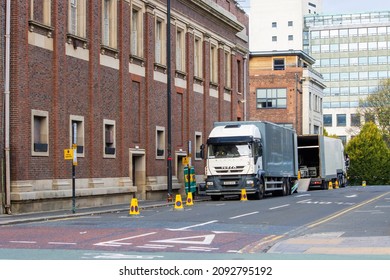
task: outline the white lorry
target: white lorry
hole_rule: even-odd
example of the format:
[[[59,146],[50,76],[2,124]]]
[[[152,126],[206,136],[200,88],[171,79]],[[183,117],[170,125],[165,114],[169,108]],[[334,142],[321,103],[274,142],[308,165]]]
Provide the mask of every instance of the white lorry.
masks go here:
[[[236,122],[216,122],[207,140],[207,150],[203,145],[202,152],[203,157],[206,157],[206,165],[205,169],[206,181],[199,191],[210,196],[213,200],[217,200],[226,195],[240,195],[244,188],[249,198],[262,199],[265,193],[270,193],[280,195],[287,195],[291,193],[291,189],[297,178],[298,171],[297,150],[297,137],[295,131],[272,123],[259,121],[238,121]]]
[[[345,187],[347,178],[345,162],[344,147],[341,140],[336,138],[333,138],[321,135],[304,135],[302,136],[298,136],[298,159],[300,170],[301,179],[309,179],[307,185],[308,189],[328,189],[330,181],[334,186],[336,183],[341,187]]]

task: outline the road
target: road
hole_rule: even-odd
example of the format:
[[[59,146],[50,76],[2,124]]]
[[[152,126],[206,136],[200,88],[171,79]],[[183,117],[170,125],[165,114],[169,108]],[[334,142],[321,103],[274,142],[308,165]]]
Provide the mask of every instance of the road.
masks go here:
[[[234,198],[218,201],[195,202],[193,206],[176,211],[173,206],[167,206],[143,210],[139,215],[129,215],[127,211],[106,214],[64,218],[64,219],[4,226],[0,227],[0,259],[136,259],[276,259],[340,259],[362,259],[367,258],[390,259],[390,186],[370,186],[300,193],[285,197],[267,197],[260,201],[244,201]]]

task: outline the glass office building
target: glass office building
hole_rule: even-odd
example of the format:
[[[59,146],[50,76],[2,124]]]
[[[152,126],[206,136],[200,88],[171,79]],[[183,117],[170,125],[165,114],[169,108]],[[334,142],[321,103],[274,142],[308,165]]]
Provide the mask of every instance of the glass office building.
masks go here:
[[[304,17],[303,50],[315,58],[317,62],[312,66],[322,74],[327,87],[324,91],[324,99],[323,104],[325,129],[330,133],[340,136],[343,140],[348,141],[355,131],[354,127],[358,127],[364,120],[356,116],[356,109],[359,104],[359,100],[376,91],[381,81],[390,78],[390,11],[380,12],[334,15],[310,15]]]

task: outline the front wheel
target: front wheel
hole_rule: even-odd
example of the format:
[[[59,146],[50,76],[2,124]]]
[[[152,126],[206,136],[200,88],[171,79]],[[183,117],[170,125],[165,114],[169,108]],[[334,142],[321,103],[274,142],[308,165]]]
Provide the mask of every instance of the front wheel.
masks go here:
[[[256,200],[260,200],[264,198],[265,191],[264,184],[262,180],[263,179],[257,179],[257,192],[251,196]]]

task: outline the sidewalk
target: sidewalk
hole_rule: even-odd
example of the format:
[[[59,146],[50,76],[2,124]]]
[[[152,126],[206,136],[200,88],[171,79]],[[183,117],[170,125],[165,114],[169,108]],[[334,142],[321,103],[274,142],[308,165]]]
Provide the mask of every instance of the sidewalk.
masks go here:
[[[96,214],[108,213],[115,212],[128,212],[130,208],[130,204],[122,204],[118,205],[104,206],[76,209],[74,214],[71,209],[67,210],[63,210],[42,212],[27,213],[19,214],[10,214],[12,215],[2,214],[0,216],[0,226],[5,225],[16,224],[20,223],[33,222],[64,218],[84,216]],[[160,201],[138,201],[138,204],[140,211],[143,209],[161,207],[170,205],[174,206],[174,202]]]

